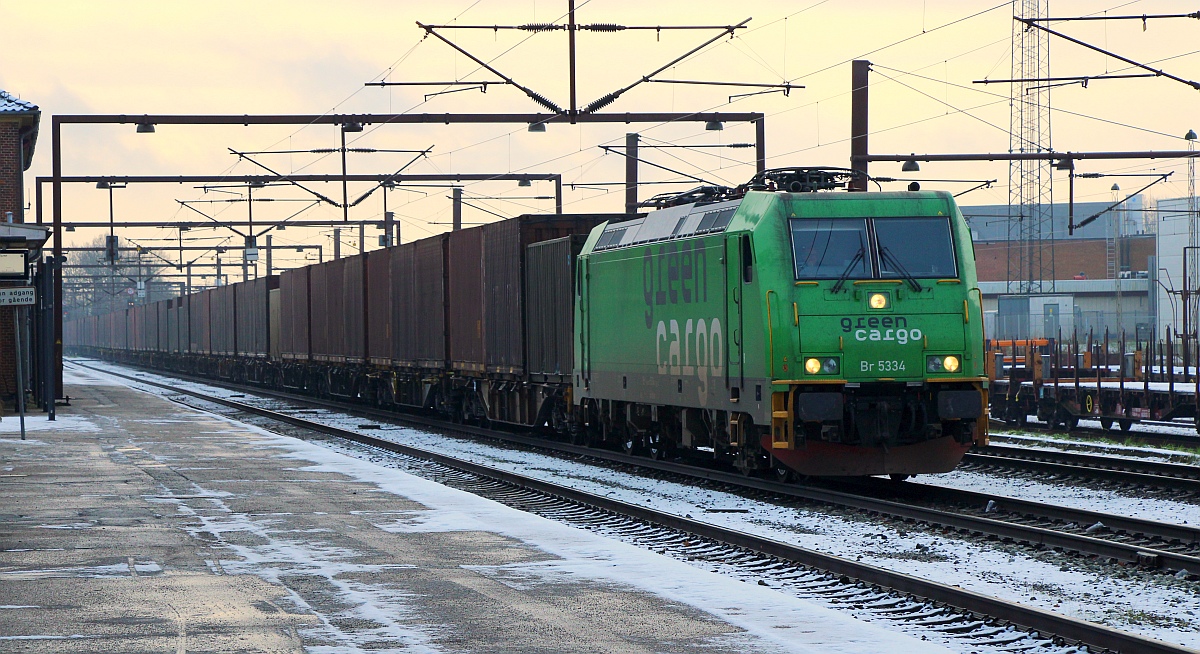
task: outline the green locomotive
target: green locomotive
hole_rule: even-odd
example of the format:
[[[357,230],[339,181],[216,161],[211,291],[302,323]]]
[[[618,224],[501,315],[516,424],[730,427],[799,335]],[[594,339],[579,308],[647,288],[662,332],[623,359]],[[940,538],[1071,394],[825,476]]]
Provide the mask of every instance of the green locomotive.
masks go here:
[[[987,396],[981,303],[969,230],[951,195],[944,192],[833,193],[820,191],[843,187],[851,172],[833,169],[786,169],[768,171],[737,192],[716,192],[705,201],[675,204],[633,220],[602,224],[592,231],[577,262],[574,397],[590,439],[612,442],[659,457],[679,448],[730,461],[746,472],[773,469],[781,476],[907,475],[951,471],[971,445],[987,443]]]

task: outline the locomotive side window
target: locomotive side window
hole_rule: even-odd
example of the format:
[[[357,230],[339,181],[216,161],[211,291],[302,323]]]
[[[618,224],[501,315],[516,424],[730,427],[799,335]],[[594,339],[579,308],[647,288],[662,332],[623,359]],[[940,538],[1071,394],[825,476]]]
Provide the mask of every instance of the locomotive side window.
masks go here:
[[[957,273],[950,229],[949,219],[942,217],[930,217],[878,218],[873,219],[876,240],[879,256],[880,275],[884,277],[903,277],[907,275],[916,278],[948,278],[957,277]]]
[[[863,219],[814,219],[810,220],[792,220],[790,226],[795,258],[796,279],[863,279],[872,277],[872,260],[867,232],[867,221]]]

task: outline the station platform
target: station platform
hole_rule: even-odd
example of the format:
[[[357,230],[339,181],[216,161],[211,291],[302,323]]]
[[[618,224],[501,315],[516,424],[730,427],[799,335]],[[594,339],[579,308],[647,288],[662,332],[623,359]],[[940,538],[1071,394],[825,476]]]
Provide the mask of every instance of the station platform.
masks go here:
[[[15,418],[4,417],[0,427],[0,651],[27,652],[409,652],[743,652],[932,653],[947,649],[761,586],[742,582],[581,530],[523,513],[463,492],[318,445],[227,420],[121,384],[102,374],[67,369],[66,381],[72,401],[52,424],[39,414],[28,418],[28,440],[19,440]]]

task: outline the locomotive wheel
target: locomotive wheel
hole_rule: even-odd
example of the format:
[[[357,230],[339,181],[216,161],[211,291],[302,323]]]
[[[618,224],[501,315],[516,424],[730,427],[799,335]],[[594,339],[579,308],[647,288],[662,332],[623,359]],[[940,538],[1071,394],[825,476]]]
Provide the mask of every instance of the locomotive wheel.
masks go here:
[[[796,479],[796,475],[792,470],[781,464],[777,460],[773,462],[773,477],[776,482],[783,483],[793,483]]]
[[[662,460],[666,458],[668,450],[668,444],[659,430],[655,430],[648,433],[645,437],[645,441],[647,452],[650,458],[656,460]]]

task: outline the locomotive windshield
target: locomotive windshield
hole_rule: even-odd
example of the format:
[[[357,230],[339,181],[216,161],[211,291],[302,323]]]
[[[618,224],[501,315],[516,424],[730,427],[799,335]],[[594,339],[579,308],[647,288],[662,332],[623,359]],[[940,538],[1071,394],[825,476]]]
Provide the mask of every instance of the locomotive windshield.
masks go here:
[[[866,219],[819,219],[815,220],[792,220],[791,225],[791,235],[795,253],[797,279],[819,279],[838,278],[859,279],[871,277],[872,270]]]
[[[939,217],[924,218],[875,218],[873,222],[878,252],[880,275],[884,277],[902,277],[907,276],[924,278],[939,277],[947,278],[957,276],[948,218]]]
[[[842,279],[955,277],[957,273],[948,217],[890,217],[867,219],[848,218],[828,219],[793,219],[790,225],[797,279]]]

